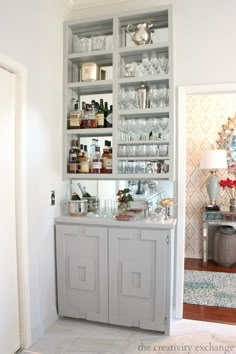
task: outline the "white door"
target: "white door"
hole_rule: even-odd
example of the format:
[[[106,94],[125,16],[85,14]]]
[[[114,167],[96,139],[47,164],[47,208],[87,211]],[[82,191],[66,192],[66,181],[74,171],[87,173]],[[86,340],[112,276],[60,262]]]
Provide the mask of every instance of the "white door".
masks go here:
[[[6,354],[13,354],[20,348],[19,317],[18,289],[17,282],[17,267],[16,244],[15,188],[15,76],[4,69],[0,68],[0,352]]]

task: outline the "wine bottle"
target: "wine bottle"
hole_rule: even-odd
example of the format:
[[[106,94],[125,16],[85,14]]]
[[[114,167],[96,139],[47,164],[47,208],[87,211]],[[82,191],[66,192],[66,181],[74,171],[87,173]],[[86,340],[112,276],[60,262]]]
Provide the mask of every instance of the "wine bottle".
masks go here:
[[[91,194],[86,191],[86,187],[84,185],[83,189],[80,183],[78,183],[78,186],[81,192],[82,196],[82,198],[90,198],[91,196]]]
[[[79,169],[78,158],[78,141],[77,139],[73,139],[71,142],[71,147],[69,151],[68,166],[68,173],[78,173]]]
[[[97,128],[104,128],[104,112],[103,99],[100,99],[100,104],[98,108],[98,110],[96,114]]]
[[[97,144],[95,147],[95,152],[91,157],[91,173],[100,173],[101,171],[102,166],[100,152],[100,146]]]

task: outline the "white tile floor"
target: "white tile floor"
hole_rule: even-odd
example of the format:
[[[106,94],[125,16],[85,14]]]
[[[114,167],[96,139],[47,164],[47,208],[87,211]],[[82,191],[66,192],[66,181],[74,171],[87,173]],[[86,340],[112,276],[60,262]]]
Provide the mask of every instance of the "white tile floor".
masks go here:
[[[30,348],[20,354],[72,354],[81,353],[85,354],[96,353],[107,354],[111,353],[124,354],[139,354],[147,353],[151,354],[162,353],[167,354],[182,353],[186,354],[191,353],[199,353],[236,354],[236,326],[218,324],[207,322],[184,320],[174,321],[172,327],[172,335],[168,336],[155,332],[130,328],[95,323],[87,321],[64,318],[65,319],[59,319],[40,340]]]

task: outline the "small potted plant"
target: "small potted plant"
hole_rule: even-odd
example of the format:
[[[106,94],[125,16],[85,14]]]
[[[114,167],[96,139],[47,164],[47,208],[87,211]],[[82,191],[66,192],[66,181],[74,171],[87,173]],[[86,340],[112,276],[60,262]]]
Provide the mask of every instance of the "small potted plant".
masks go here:
[[[127,216],[128,212],[128,209],[130,205],[130,202],[133,201],[133,198],[131,194],[130,195],[131,190],[128,188],[124,188],[126,189],[120,190],[117,192],[118,202],[118,209],[119,215],[123,215]]]
[[[236,211],[236,180],[233,180],[229,178],[225,179],[227,180],[221,180],[220,182],[220,186],[224,189],[226,189],[230,197],[230,211]]]

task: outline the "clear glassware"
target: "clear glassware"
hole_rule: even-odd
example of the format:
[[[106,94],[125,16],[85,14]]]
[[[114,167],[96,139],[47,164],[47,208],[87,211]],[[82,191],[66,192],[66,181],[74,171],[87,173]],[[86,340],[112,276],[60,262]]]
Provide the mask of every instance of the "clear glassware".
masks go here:
[[[121,119],[118,125],[119,133],[119,137],[120,141],[124,141],[124,142],[128,140],[126,128],[126,123],[125,119]]]
[[[148,54],[143,54],[142,57],[143,74],[144,75],[148,76],[149,74],[150,76],[150,63]]]
[[[169,61],[167,57],[163,54],[162,53],[159,57],[160,69],[160,73],[163,74],[168,74],[169,68],[168,63],[169,65]]]
[[[156,75],[160,74],[160,65],[159,58],[158,58],[156,53],[152,53],[150,59],[150,67],[151,75]]]
[[[119,107],[122,111],[123,110],[127,109],[127,99],[126,92],[124,87],[121,87],[119,91]]]
[[[162,139],[164,140],[168,140],[169,136],[169,118],[165,117],[159,119],[159,124],[161,132]]]
[[[144,144],[140,144],[138,147],[138,156],[141,157],[145,157],[147,153],[147,146]]]

